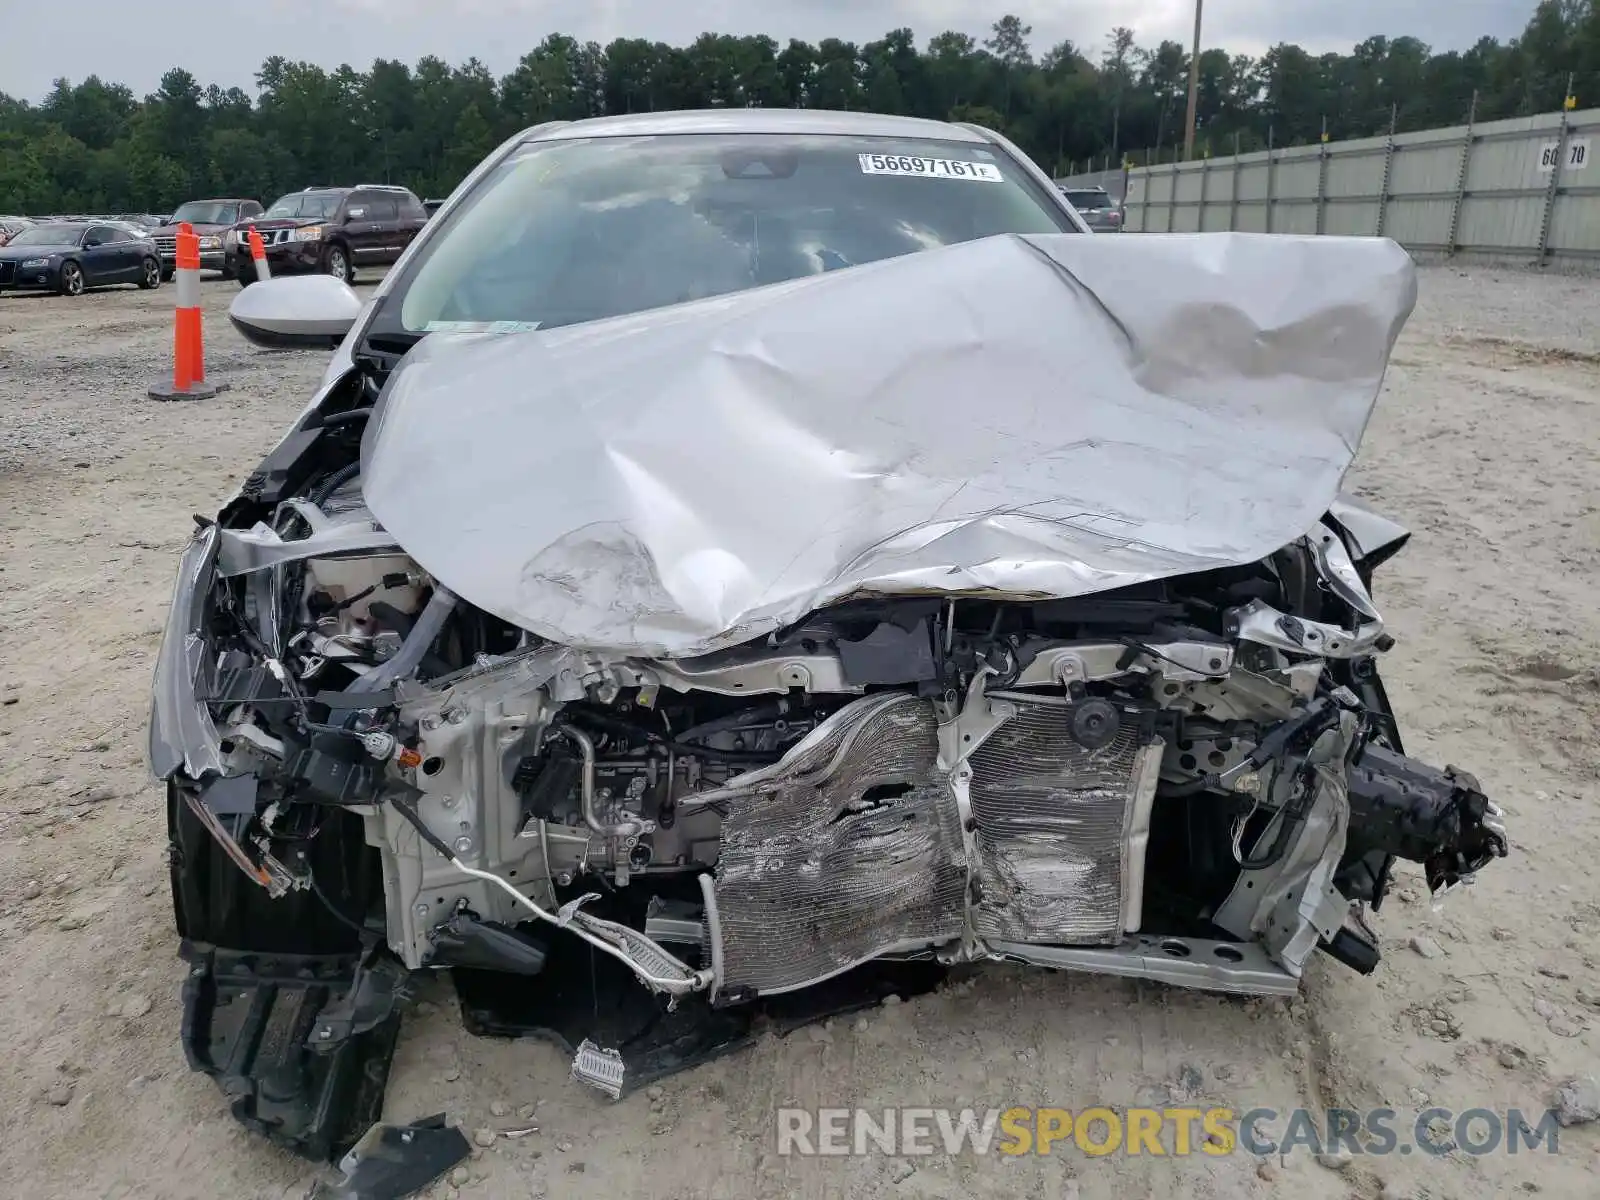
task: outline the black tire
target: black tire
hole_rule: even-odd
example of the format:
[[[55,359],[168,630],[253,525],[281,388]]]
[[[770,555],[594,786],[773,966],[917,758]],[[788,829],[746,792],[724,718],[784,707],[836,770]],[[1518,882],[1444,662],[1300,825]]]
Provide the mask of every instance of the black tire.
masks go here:
[[[323,272],[341,280],[347,284],[353,284],[355,279],[354,269],[347,249],[342,243],[333,243],[324,251],[322,265]]]
[[[153,257],[148,257],[143,260],[143,268],[138,285],[141,290],[153,290],[159,288],[162,278],[161,266],[159,260]]]
[[[236,279],[242,289],[257,281],[253,270],[249,269],[239,269],[236,274]]]
[[[175,276],[175,267],[170,267],[163,265],[161,269],[161,281],[164,283],[172,281]]]
[[[62,264],[59,270],[58,281],[58,293],[67,296],[79,296],[85,291],[85,280],[81,266],[76,262],[69,260]]]

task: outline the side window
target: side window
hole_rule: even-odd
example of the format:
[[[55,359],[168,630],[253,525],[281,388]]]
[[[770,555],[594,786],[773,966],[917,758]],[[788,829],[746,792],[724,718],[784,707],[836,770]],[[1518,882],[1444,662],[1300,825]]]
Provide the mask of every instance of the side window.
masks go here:
[[[392,222],[399,218],[396,203],[393,198],[373,196],[368,202],[366,220],[382,222]]]
[[[247,201],[242,205],[241,214],[241,219],[246,219],[260,215],[263,211],[262,207],[258,202],[252,201]]]
[[[104,226],[93,226],[88,231],[83,243],[86,248],[110,243],[125,238],[119,238],[112,228]]]
[[[343,212],[345,220],[370,220],[371,198],[367,193],[351,193],[344,202]]]
[[[401,215],[405,218],[411,220],[421,220],[426,221],[428,217],[427,211],[422,201],[413,194],[407,192],[401,202]]]

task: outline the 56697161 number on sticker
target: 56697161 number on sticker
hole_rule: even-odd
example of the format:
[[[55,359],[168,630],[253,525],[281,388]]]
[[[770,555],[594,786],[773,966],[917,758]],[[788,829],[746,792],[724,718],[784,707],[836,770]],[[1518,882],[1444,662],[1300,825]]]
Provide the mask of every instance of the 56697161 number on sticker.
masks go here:
[[[858,156],[862,172],[868,174],[915,176],[1003,183],[1003,177],[998,167],[992,164],[959,160],[898,155],[863,153]]]

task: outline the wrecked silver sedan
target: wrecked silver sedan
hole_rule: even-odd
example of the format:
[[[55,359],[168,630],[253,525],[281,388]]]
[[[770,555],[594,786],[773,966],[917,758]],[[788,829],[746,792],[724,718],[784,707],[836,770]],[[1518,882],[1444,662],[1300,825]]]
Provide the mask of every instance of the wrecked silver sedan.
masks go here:
[[[539,128],[510,141],[465,183],[364,307],[329,279],[277,280],[240,294],[234,322],[269,345],[344,338],[319,391],[292,430],[186,549],[156,678],[150,757],[169,790],[175,905],[190,969],[184,1034],[192,1065],[219,1078],[241,1120],[306,1155],[339,1152],[378,1112],[407,971],[451,967],[470,1029],[555,1036],[575,1053],[574,1074],[614,1094],[785,1025],[936,984],[949,965],[1001,959],[1247,994],[1291,994],[1314,950],[1369,973],[1380,956],[1363,911],[1381,905],[1396,858],[1418,862],[1441,891],[1507,851],[1498,812],[1469,773],[1407,758],[1376,664],[1393,643],[1371,594],[1372,574],[1408,534],[1340,491],[1416,289],[1409,258],[1388,240],[1211,235],[1106,239],[1090,236],[1045,176],[999,137],[975,128],[855,115],[753,111],[624,118]]]

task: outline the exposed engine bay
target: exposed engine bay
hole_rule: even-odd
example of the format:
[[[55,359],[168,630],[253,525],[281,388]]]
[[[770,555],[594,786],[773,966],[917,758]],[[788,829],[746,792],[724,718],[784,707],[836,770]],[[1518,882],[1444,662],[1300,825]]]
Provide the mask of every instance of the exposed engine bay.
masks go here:
[[[464,604],[393,548],[338,551],[376,530],[348,470],[276,508],[279,530],[249,539],[212,527],[217,573],[202,613],[206,718],[214,723],[220,773],[182,798],[240,869],[271,896],[320,888],[305,850],[349,813],[378,857],[387,945],[408,969],[462,964],[537,972],[539,938],[561,929],[626,963],[648,989],[725,1003],[812,986],[878,956],[931,956],[945,962],[1007,958],[1242,992],[1288,992],[1317,945],[1364,971],[1378,956],[1354,909],[1381,904],[1395,856],[1423,862],[1432,888],[1449,888],[1507,848],[1497,813],[1469,775],[1405,758],[1375,665],[1389,644],[1363,578],[1394,543],[1365,555],[1334,517],[1260,564],[1077,599],[1033,602],[941,597],[869,598],[837,605],[756,643],[693,659],[647,661],[553,646]],[[607,914],[611,898],[646,897],[647,918],[636,928]]]

